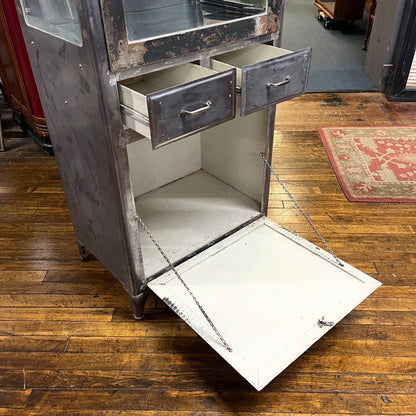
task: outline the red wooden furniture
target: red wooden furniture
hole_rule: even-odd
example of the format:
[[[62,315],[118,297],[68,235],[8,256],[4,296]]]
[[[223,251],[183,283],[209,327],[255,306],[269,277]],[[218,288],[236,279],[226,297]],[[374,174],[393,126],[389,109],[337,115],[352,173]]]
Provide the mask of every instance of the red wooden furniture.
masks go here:
[[[18,120],[25,123],[40,139],[49,137],[48,130],[38,93],[20,26],[14,2],[7,0],[0,0],[0,75],[3,91],[9,104]],[[42,140],[47,144],[49,140]]]

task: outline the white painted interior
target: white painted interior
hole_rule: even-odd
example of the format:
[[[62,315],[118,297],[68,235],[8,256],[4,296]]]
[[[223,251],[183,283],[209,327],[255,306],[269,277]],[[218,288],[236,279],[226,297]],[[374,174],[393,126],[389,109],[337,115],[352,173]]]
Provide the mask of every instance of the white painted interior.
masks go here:
[[[148,109],[146,99],[146,95],[140,92],[140,88],[141,84],[145,85],[146,83],[143,76],[141,76],[136,78],[128,80],[118,84],[119,97],[120,103],[128,107],[133,109],[144,116],[148,117]]]
[[[212,330],[190,296],[171,271],[150,282],[149,286],[161,299],[168,299],[169,304],[175,304],[180,316],[242,375],[257,389],[261,389],[331,328],[318,326],[318,318],[337,323],[380,285],[377,281],[348,265],[340,267],[329,254],[301,238],[297,237],[270,221],[262,218],[179,266],[178,270],[223,337],[232,348],[232,352],[227,351]]]
[[[175,67],[153,72],[145,75],[123,81],[118,84],[119,88],[120,102],[142,114],[148,116],[148,111],[146,99],[148,94],[184,84],[188,82],[195,81],[217,73],[215,71],[193,64],[183,64]]]
[[[153,150],[149,140],[143,139],[129,144],[127,148],[131,178],[133,187],[134,197],[138,196],[167,184],[183,177],[191,173],[201,169],[201,144],[200,135],[198,134],[177,141],[169,144],[169,145]]]
[[[137,198],[136,205],[137,212],[168,256],[171,262],[175,262],[203,247],[244,223],[258,216],[260,208],[258,203],[216,178],[201,169],[183,178],[147,193]],[[144,264],[145,276],[149,277],[165,268],[167,264],[145,232],[140,228],[140,241]]]
[[[150,127],[137,120],[130,116],[122,113],[123,114],[121,114],[124,127],[125,128],[129,128],[149,139],[149,143],[151,136]]]
[[[210,63],[211,69],[212,69],[218,72],[226,71],[235,68],[235,66],[217,60],[213,58],[211,58]],[[241,82],[242,75],[242,72],[240,68],[236,68],[236,85],[237,87],[241,87],[242,80]]]
[[[292,53],[292,51],[263,44],[256,44],[256,45],[213,57],[211,60],[211,68],[218,72],[227,70],[236,67],[236,82],[237,86],[241,87],[241,69],[245,66],[276,58]]]
[[[131,143],[127,147],[130,171],[137,211],[161,246],[168,254],[170,261],[175,262],[203,248],[208,244],[259,215],[264,186],[264,165],[258,153],[266,151],[268,110],[263,110],[249,116],[236,119],[160,148],[153,151],[150,141],[144,139]],[[149,238],[141,231],[141,246],[146,277],[150,277],[168,266]]]
[[[264,180],[264,164],[258,153],[266,151],[266,145],[268,110],[263,110],[241,118],[239,109],[235,119],[201,133],[202,168],[240,191],[251,198],[259,202],[262,200]]]

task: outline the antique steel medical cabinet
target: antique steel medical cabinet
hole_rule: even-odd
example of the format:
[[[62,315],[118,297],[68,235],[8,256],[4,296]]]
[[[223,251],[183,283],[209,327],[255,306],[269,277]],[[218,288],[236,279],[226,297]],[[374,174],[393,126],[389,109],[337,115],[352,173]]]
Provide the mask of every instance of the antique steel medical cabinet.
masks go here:
[[[268,201],[271,153],[274,127],[275,104],[304,93],[310,62],[310,49],[293,52],[277,48],[282,18],[282,0],[61,0],[17,0],[21,22],[43,104],[75,231],[82,255],[87,248],[121,282],[131,302],[135,317],[142,318],[145,299],[150,289],[156,293],[258,390],[262,388],[356,306],[378,286],[378,282],[265,218]]]

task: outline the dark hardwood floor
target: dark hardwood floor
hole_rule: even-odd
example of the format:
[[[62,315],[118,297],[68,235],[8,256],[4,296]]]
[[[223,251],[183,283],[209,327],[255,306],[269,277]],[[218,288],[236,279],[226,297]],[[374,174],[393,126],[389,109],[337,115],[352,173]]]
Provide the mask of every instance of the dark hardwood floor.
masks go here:
[[[366,94],[312,94],[278,105],[274,166],[338,256],[383,282],[383,286],[259,393],[246,382],[178,317],[154,297],[149,300],[146,319],[137,323],[131,316],[128,301],[117,281],[94,258],[84,263],[80,260],[55,161],[24,136],[7,113],[3,112],[3,126],[7,150],[0,158],[0,415],[119,416],[238,416],[341,415],[416,415],[416,204],[352,203],[346,200],[331,169],[316,129],[323,126],[416,125],[416,103],[390,103],[379,93]],[[277,183],[273,180],[269,214],[272,219],[316,243],[314,234]]]

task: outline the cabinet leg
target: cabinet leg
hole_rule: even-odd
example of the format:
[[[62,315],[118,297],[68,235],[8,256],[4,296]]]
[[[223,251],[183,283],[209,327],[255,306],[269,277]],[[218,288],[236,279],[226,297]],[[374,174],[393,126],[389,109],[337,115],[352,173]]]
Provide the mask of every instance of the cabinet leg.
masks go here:
[[[77,239],[77,243],[79,251],[80,258],[83,262],[84,261],[88,259],[88,252],[86,246],[84,245]]]
[[[145,304],[148,297],[150,293],[150,291],[147,287],[144,291],[139,294],[135,296],[128,294],[128,296],[132,308],[133,316],[136,320],[140,320],[144,318],[145,314],[144,315]]]

